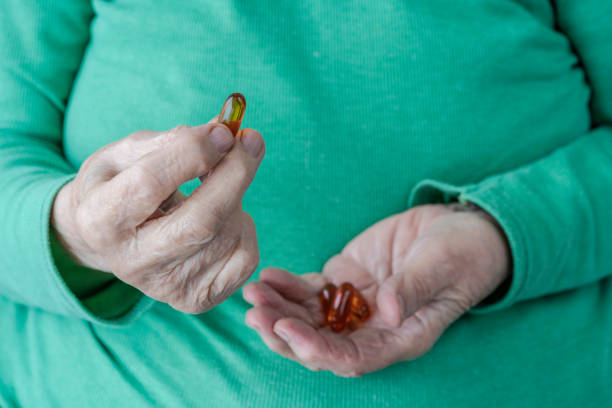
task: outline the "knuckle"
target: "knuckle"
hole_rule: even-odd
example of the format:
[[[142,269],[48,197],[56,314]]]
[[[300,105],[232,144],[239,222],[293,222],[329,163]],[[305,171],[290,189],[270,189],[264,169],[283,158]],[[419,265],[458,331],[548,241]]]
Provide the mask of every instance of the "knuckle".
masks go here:
[[[251,215],[243,211],[242,214],[242,225],[243,225],[245,229],[250,229],[255,230],[255,223]]]
[[[239,289],[248,279],[252,274],[255,269],[252,264],[248,265],[242,261],[242,265],[229,269],[220,272],[222,275],[214,281],[209,290],[208,298],[210,302],[216,304],[221,302]]]
[[[198,173],[202,173],[208,171],[215,163],[215,153],[203,139],[203,134],[190,131],[184,133],[177,141],[182,158],[191,158],[190,162],[195,166]]]
[[[249,276],[255,271],[259,264],[260,260],[258,251],[248,251],[244,250],[246,251],[241,251],[242,257],[242,275],[248,274]]]
[[[149,203],[156,201],[156,196],[158,192],[164,189],[164,183],[161,177],[140,164],[135,164],[131,169],[128,180],[122,188],[121,194],[131,196],[134,202]]]
[[[211,308],[207,302],[189,302],[187,303],[181,302],[177,304],[170,303],[171,306],[176,309],[187,314],[200,314],[205,312]]]
[[[205,312],[213,306],[210,301],[210,293],[208,285],[202,285],[198,286],[198,281],[197,276],[194,276],[199,269],[196,264],[190,268],[185,265],[181,265],[166,271],[164,281],[161,286],[165,287],[160,295],[157,299],[165,302],[174,308],[182,312],[189,314],[197,314]]]
[[[106,148],[102,148],[85,159],[85,160],[81,165],[74,182],[77,187],[78,195],[83,199],[88,194],[90,189],[99,181],[102,175],[106,177],[110,178],[116,174],[116,170],[107,157]]]
[[[170,234],[176,237],[175,241],[181,245],[199,248],[211,243],[217,235],[219,226],[207,220],[201,220],[197,221],[193,220],[191,221],[182,222],[172,226],[176,233]]]
[[[79,170],[79,174],[83,174],[88,172],[91,167],[98,161],[100,154],[100,152],[96,152],[86,158],[81,165]]]
[[[155,132],[156,134],[155,141],[160,145],[164,145],[170,142],[175,142],[177,138],[180,140],[185,134],[189,133],[190,127],[184,124],[180,124],[166,131],[160,132]]]
[[[161,184],[156,176],[143,166],[135,163],[130,174],[130,182],[132,186],[147,186],[147,188],[153,188],[151,189],[159,188]]]
[[[224,208],[220,205],[209,205],[206,212],[206,217],[203,221],[203,226],[205,230],[215,235],[217,234],[224,222],[225,218],[225,213]]]
[[[170,135],[177,135],[180,133],[188,133],[190,128],[190,127],[184,124],[180,124],[176,126],[168,131],[166,132]]]
[[[91,232],[95,231],[96,226],[95,225],[96,223],[87,205],[83,204],[76,209],[75,218],[77,225],[80,230],[81,234],[85,237],[91,234]]]
[[[145,139],[149,139],[153,136],[151,135],[157,134],[157,132],[150,130],[149,130],[143,129],[145,130],[140,130],[133,133],[127,136],[124,140],[124,141],[129,143],[134,142],[139,142]]]
[[[236,230],[241,232],[241,236],[245,241],[245,247],[250,248],[257,248],[256,230],[256,226],[254,221],[252,217],[245,211],[240,210],[236,213],[233,213],[232,220],[234,220],[236,226]]]
[[[115,237],[113,233],[112,222],[107,212],[101,209],[95,209],[88,201],[78,207],[75,213],[75,219],[80,233],[83,238],[92,248],[98,250],[106,247],[112,244]]]
[[[151,151],[160,147],[161,139],[158,137],[161,133],[151,130],[140,130],[116,142],[115,145],[108,145],[112,148],[108,152],[110,156],[119,161],[121,167],[125,167]]]
[[[225,294],[223,291],[219,292],[211,285],[206,285],[202,290],[198,291],[198,293],[192,298],[192,302],[186,307],[192,311],[187,313],[202,313],[206,311],[219,304],[229,296],[229,294]]]

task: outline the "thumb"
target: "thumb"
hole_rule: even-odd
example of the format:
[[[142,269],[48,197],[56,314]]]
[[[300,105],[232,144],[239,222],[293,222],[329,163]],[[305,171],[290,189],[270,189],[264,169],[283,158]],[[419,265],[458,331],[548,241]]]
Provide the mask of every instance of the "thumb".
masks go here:
[[[433,256],[428,256],[425,250],[418,256],[406,261],[407,266],[398,270],[398,272],[393,274],[380,284],[376,300],[377,306],[383,321],[393,327],[399,327],[403,321],[432,300],[437,294],[448,286],[447,278],[448,274],[444,273],[444,266],[437,261]]]

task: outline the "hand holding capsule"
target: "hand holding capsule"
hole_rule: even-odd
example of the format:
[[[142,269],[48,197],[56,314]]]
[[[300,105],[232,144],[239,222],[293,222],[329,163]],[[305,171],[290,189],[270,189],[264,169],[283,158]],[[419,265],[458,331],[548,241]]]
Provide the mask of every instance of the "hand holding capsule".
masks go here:
[[[195,127],[181,126],[165,132],[141,131],[103,147],[88,158],[81,167],[75,179],[63,187],[55,198],[52,214],[52,222],[56,235],[77,262],[88,267],[111,273],[149,296],[187,313],[200,313],[223,301],[246,281],[258,264],[259,256],[254,222],[242,208],[242,197],[253,179],[264,154],[264,142],[259,132],[251,129],[241,130],[234,136],[228,127],[221,123],[210,123]],[[198,176],[204,181],[188,198],[177,190],[184,183]],[[244,108],[240,114],[228,123],[234,132],[239,128]]]

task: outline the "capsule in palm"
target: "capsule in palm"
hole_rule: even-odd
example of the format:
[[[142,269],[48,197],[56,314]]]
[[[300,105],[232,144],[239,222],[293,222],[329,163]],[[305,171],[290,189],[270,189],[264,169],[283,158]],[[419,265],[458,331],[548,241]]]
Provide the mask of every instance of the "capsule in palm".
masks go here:
[[[355,288],[349,283],[344,283],[338,287],[332,301],[328,316],[327,322],[332,331],[339,332],[343,330],[351,317],[351,302]]]
[[[327,324],[327,317],[329,314],[332,301],[335,295],[337,289],[335,285],[330,282],[323,287],[319,293],[319,298],[324,324]]]

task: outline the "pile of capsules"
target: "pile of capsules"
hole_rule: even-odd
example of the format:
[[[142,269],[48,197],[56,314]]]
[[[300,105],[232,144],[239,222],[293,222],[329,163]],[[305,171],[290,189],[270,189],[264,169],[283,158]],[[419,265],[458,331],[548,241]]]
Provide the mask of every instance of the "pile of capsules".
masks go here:
[[[323,325],[328,327],[335,332],[340,332],[345,328],[351,331],[355,330],[366,320],[370,317],[370,311],[367,303],[361,294],[351,283],[345,282],[338,287],[330,283],[325,285],[321,290],[318,295],[323,315]]]

